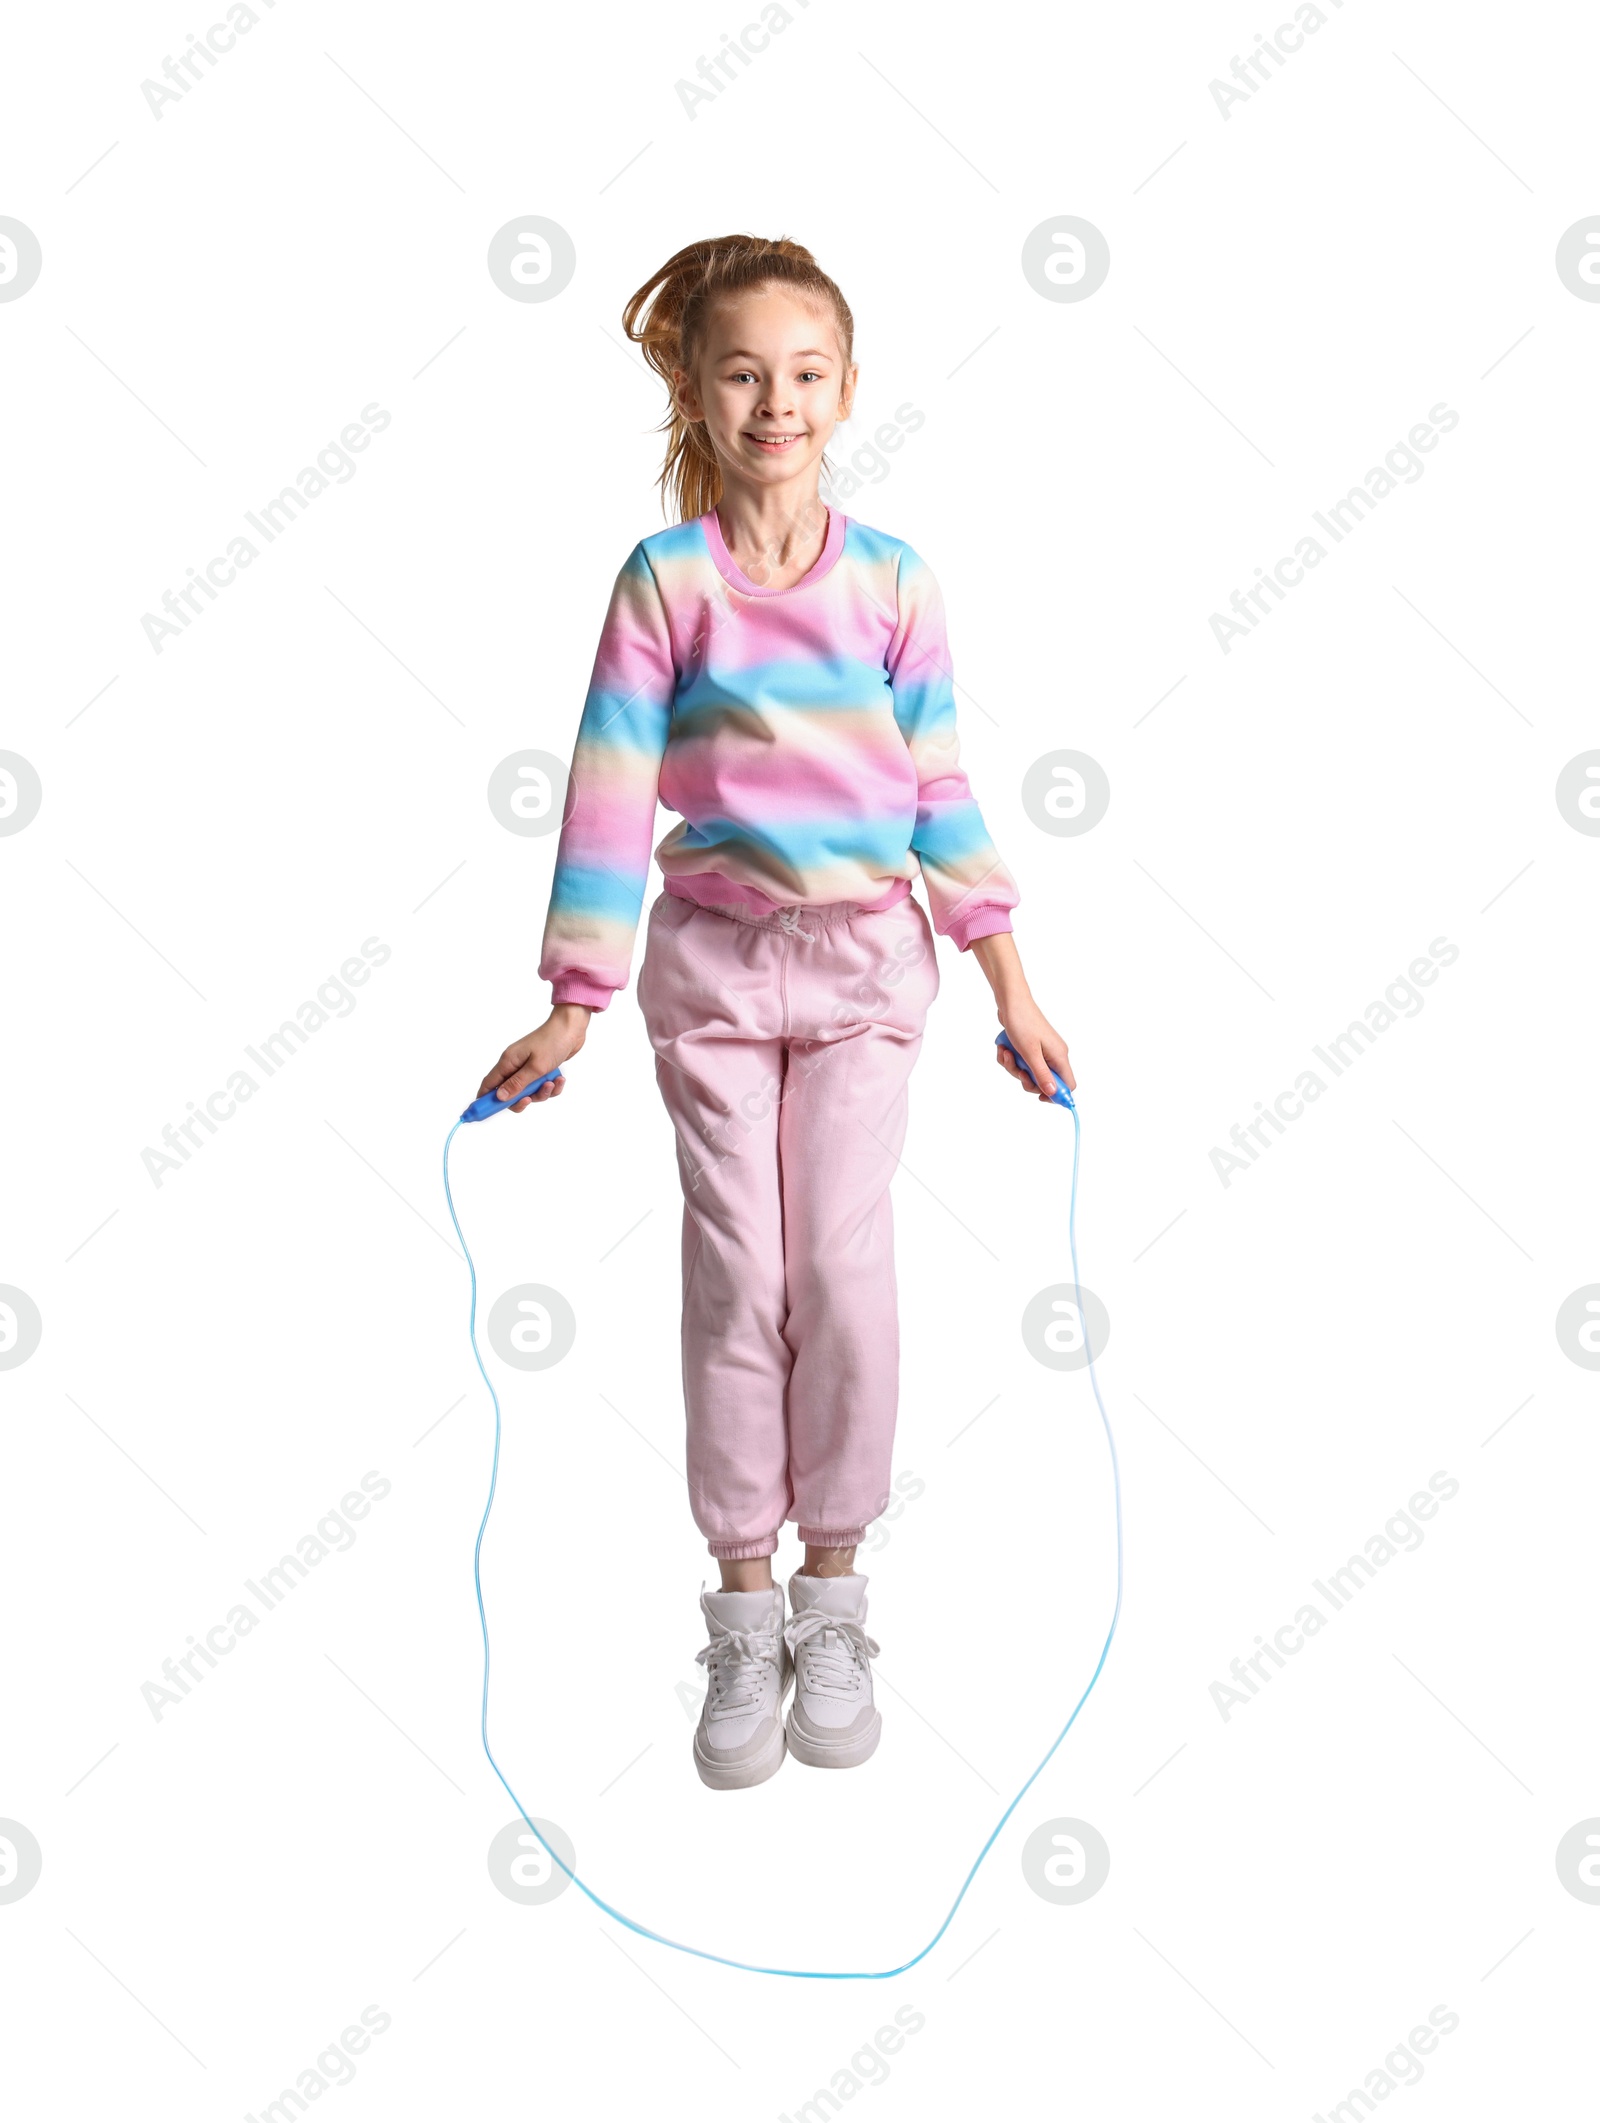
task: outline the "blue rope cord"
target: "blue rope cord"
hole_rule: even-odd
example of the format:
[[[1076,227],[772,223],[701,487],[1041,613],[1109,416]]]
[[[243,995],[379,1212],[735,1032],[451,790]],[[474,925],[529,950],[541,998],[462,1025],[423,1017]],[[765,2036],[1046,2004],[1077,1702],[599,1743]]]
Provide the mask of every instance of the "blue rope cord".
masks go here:
[[[983,1862],[1015,1810],[1060,1747],[1099,1680],[1115,1635],[1123,1597],[1123,1540],[1120,1471],[1113,1432],[1100,1391],[1084,1322],[1090,1382],[1105,1434],[1112,1469],[1116,1533],[1116,1596],[1108,1632],[1090,1679],[1057,1736],[996,1823],[970,1867],[948,1911],[932,1938],[914,1956],[892,1967],[873,1970],[824,1970],[785,1968],[753,1963],[678,1941],[627,1916],[590,1887],[545,1840],[495,1759],[489,1740],[490,1639],[481,1578],[481,1551],[497,1491],[503,1421],[497,1394],[483,1361],[476,1337],[477,1272],[454,1205],[449,1172],[450,1146],[463,1123],[457,1121],[447,1135],[443,1155],[444,1186],[451,1220],[467,1261],[471,1283],[469,1333],[473,1354],[494,1408],[494,1442],[489,1489],[474,1548],[473,1577],[483,1643],[483,1678],[480,1727],[484,1756],[524,1822],[551,1859],[598,1909],[636,1935],[691,1956],[747,1972],[806,1980],[886,1980],[905,1973],[932,1952],[949,1928]],[[1081,1132],[1076,1106],[1071,1109],[1074,1137],[1069,1216],[1069,1246],[1079,1320],[1083,1315],[1075,1229]]]

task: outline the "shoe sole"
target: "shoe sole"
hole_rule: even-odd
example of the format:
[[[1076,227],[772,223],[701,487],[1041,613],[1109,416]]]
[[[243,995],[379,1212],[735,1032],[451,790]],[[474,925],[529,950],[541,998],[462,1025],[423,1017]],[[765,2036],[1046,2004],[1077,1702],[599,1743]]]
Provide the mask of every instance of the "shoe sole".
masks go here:
[[[711,1789],[728,1790],[753,1787],[771,1778],[781,1766],[786,1752],[785,1731],[781,1724],[775,1729],[774,1740],[759,1757],[733,1764],[708,1758],[701,1752],[697,1733],[694,1751],[695,1766],[701,1781]]]
[[[861,1765],[876,1751],[881,1735],[881,1715],[875,1712],[873,1722],[866,1733],[841,1742],[819,1742],[795,1731],[792,1710],[785,1724],[787,1751],[798,1761],[808,1766],[824,1768],[846,1768]]]

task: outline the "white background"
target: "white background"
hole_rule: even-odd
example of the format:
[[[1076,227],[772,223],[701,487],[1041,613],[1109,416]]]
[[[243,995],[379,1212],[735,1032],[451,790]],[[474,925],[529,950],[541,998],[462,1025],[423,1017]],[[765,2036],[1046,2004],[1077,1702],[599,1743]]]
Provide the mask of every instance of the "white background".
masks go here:
[[[1592,94],[1600,37],[1583,9],[1349,3],[1226,119],[1208,88],[1276,19],[1236,5],[958,14],[816,1],[692,119],[675,91],[740,12],[279,5],[157,120],[140,92],[206,13],[90,4],[12,21],[0,201],[43,245],[38,285],[0,313],[7,439],[5,731],[43,784],[38,818],[0,845],[11,1027],[2,1280],[39,1306],[44,1338],[4,1386],[6,1705],[0,1810],[39,1841],[40,1882],[0,1908],[6,2073],[25,2115],[258,2116],[370,2004],[392,2020],[326,2101],[342,2115],[786,2116],[852,2071],[870,2114],[1326,2115],[1439,2005],[1460,2019],[1395,2101],[1419,2118],[1577,2112],[1600,1920],[1556,1875],[1558,1839],[1600,1811],[1594,1696],[1595,1377],[1557,1345],[1557,1307],[1594,1279],[1594,840],[1560,816],[1556,775],[1600,740],[1593,677],[1596,308],[1557,278],[1558,237],[1596,210]],[[492,1057],[545,1010],[535,965],[554,842],[505,832],[484,793],[508,753],[569,748],[612,576],[655,527],[660,394],[620,332],[624,298],[686,240],[743,229],[805,241],[854,305],[862,394],[840,458],[909,401],[926,422],[845,507],[922,552],[947,597],[967,768],[1022,895],[1018,940],[1082,1082],[1082,1271],[1112,1320],[1101,1376],[1124,1461],[1128,1599],[1104,1679],[932,1955],[893,1981],[802,1984],[718,1968],[635,1938],[574,1891],[532,1908],[496,1892],[485,1852],[514,1811],[481,1757],[471,1555],[492,1440],[438,1178],[443,1134]],[[1026,1300],[1064,1277],[1070,1123],[1000,1083],[980,973],[947,946],[897,1191],[904,1347],[898,1469],[925,1485],[868,1558],[886,1738],[868,1769],[713,1795],[689,1761],[705,1555],[681,1486],[676,1172],[632,990],[593,1029],[561,1104],[459,1138],[453,1173],[487,1293],[545,1282],[576,1309],[573,1354],[548,1373],[497,1371],[508,1439],[484,1573],[496,1632],[495,1742],[522,1800],[574,1838],[584,1878],[643,1923],[742,1960],[877,1970],[916,1954],[1093,1667],[1112,1600],[1110,1471],[1084,1374],[1041,1368],[1018,1333]],[[391,950],[356,1000],[157,1188],[140,1158],[370,936]],[[392,1491],[276,1611],[158,1720],[140,1692],[371,1469]],[[140,625],[370,403],[392,419],[338,483],[156,655]],[[1438,937],[1460,953],[1424,997],[1227,1187],[1210,1157]],[[1460,1491],[1282,1671],[1224,1720],[1209,1691],[1442,1469]],[[1440,403],[1460,424],[1227,655],[1209,622]],[[484,268],[493,232],[533,212],[572,234],[578,271],[550,303],[508,301]],[[1105,232],[1110,278],[1083,303],[1042,300],[1019,268],[1029,231],[1071,213]],[[1104,767],[1110,812],[1081,838],[1041,832],[1021,804],[1027,768],[1066,746]],[[1093,1823],[1112,1852],[1100,1893],[1061,1907],[1023,1877],[1026,1835],[1061,1817]],[[899,2007],[924,2020],[886,2067],[860,2052]]]

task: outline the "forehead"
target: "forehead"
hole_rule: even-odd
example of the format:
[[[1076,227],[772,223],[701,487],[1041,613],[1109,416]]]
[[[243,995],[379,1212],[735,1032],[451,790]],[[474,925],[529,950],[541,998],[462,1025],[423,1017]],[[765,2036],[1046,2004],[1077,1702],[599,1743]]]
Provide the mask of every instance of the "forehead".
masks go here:
[[[796,290],[767,286],[723,298],[706,323],[706,353],[715,362],[739,353],[771,360],[791,360],[803,355],[838,360],[842,354],[831,306]]]

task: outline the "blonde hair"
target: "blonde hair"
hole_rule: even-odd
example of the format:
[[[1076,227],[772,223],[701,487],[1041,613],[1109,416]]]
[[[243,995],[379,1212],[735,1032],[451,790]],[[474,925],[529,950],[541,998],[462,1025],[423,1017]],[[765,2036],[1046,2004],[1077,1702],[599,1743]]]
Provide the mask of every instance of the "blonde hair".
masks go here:
[[[713,508],[722,495],[722,472],[701,423],[688,421],[680,410],[674,385],[674,370],[692,373],[702,351],[710,318],[721,300],[772,284],[781,285],[832,311],[846,371],[852,365],[853,316],[837,284],[819,268],[809,250],[787,238],[765,239],[746,234],[694,241],[676,253],[629,298],[621,317],[625,331],[667,386],[671,404],[659,430],[669,438],[659,484],[665,514],[669,493],[680,522],[696,518]]]

